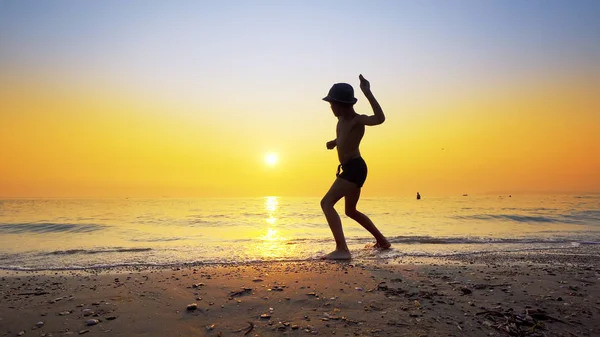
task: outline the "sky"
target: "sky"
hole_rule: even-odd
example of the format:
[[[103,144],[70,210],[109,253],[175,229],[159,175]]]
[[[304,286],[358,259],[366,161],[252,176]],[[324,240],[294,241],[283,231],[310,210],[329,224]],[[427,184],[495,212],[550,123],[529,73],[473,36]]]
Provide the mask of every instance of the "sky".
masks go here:
[[[370,169],[362,196],[446,196],[467,194],[600,193],[600,21],[600,1],[513,0],[343,1],[118,1],[114,0],[68,1],[0,0],[0,197],[187,197],[322,196],[333,183],[338,162],[336,152],[325,149],[326,142],[335,138],[336,121],[327,102],[321,101],[333,83],[346,82],[355,87],[357,113],[373,114],[359,87],[358,74],[364,74],[387,117],[384,124],[367,128],[360,150]]]

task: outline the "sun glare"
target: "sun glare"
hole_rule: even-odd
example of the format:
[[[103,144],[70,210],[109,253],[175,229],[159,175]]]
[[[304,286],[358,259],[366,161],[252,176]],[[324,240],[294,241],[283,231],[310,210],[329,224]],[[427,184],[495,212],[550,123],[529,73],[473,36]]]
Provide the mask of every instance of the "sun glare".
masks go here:
[[[265,156],[265,163],[269,166],[273,166],[277,164],[278,160],[278,155],[275,153],[267,153]]]

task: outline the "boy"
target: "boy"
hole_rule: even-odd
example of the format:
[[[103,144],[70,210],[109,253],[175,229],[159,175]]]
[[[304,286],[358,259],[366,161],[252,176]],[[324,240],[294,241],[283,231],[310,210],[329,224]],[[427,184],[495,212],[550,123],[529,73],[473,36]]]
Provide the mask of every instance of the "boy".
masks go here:
[[[366,125],[372,126],[381,124],[386,120],[383,111],[370,89],[370,84],[362,75],[359,75],[361,89],[372,107],[374,115],[359,115],[354,110],[354,104],[358,101],[354,96],[354,91],[351,85],[346,83],[337,83],[333,85],[328,94],[323,100],[329,102],[334,115],[338,118],[336,130],[336,139],[326,143],[327,150],[337,147],[339,163],[335,181],[321,201],[321,207],[334,236],[336,243],[336,249],[332,252],[323,257],[323,259],[344,260],[351,260],[351,255],[345,240],[340,217],[333,206],[344,196],[345,200],[345,214],[360,224],[376,238],[375,248],[388,249],[391,245],[367,216],[356,209],[362,187],[366,179],[367,173],[367,166],[360,153],[359,148],[360,142],[364,134]]]

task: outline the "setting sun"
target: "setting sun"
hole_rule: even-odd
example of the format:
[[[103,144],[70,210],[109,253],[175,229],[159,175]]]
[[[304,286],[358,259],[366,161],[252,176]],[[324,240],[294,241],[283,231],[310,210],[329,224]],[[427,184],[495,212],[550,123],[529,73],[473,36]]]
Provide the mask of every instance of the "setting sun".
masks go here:
[[[273,166],[277,164],[278,160],[278,155],[275,153],[267,153],[265,156],[265,163],[269,166]]]

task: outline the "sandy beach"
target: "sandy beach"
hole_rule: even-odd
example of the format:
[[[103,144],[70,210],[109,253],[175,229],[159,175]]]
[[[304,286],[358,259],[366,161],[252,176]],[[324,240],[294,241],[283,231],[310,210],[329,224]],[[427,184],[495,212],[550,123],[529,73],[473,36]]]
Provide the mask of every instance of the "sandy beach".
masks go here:
[[[254,263],[238,265],[185,266],[167,269],[125,268],[62,272],[4,272],[0,294],[0,336],[60,336],[85,334],[91,336],[276,336],[330,335],[351,336],[596,336],[600,334],[599,259],[589,258],[579,260],[568,255],[505,254],[501,257],[490,255],[470,256],[468,260],[458,257],[452,260],[410,261],[398,265],[360,264],[317,261]]]

